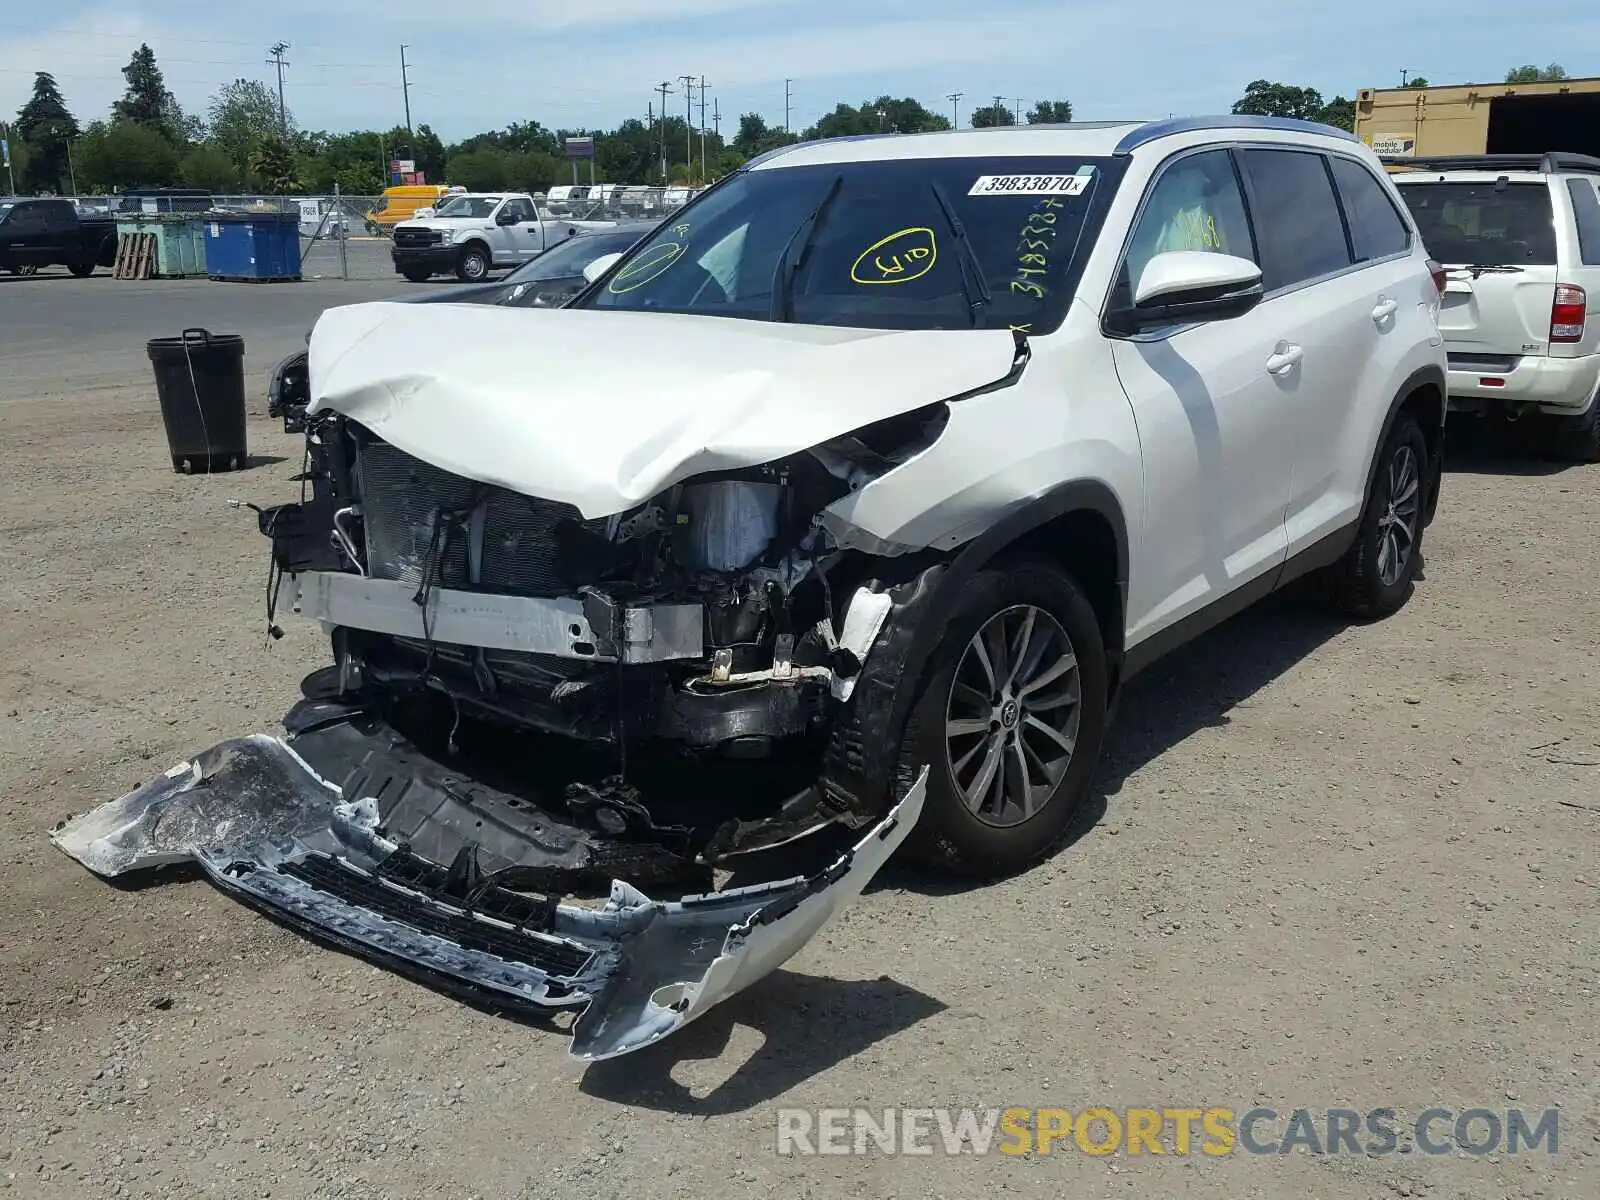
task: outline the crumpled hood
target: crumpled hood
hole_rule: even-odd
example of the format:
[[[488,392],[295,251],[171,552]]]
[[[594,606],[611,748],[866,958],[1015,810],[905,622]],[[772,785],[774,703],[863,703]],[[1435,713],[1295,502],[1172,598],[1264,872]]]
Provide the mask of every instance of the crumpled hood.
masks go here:
[[[549,311],[375,302],[329,309],[319,319],[310,341],[311,413],[329,409],[347,415],[399,449],[458,475],[577,507],[587,519],[623,511],[694,475],[767,463],[878,421],[998,381],[1012,368],[1016,343],[1007,331],[880,331],[667,314],[567,310]]]

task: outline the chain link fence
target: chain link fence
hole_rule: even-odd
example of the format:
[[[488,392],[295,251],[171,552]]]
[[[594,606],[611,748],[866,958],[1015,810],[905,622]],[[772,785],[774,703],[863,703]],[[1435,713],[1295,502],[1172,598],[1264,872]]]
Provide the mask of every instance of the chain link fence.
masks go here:
[[[207,214],[296,213],[301,241],[301,269],[304,278],[390,281],[397,278],[390,255],[391,226],[378,218],[384,199],[381,195],[335,195],[309,196],[227,195],[185,196],[173,204],[200,217]],[[572,220],[659,220],[680,208],[696,193],[691,188],[594,185],[552,189],[550,194],[534,193],[534,198],[550,216]],[[113,216],[143,207],[155,212],[151,197],[125,196],[81,196],[73,198],[84,215]]]

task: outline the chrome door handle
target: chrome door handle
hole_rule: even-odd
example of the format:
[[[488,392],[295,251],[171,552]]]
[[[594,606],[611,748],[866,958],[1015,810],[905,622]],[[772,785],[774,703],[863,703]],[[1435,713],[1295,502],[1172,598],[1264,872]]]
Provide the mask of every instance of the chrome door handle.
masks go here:
[[[1303,357],[1303,348],[1298,345],[1279,344],[1283,347],[1267,358],[1267,370],[1274,375],[1285,375],[1294,369],[1301,361]]]
[[[1381,297],[1372,311],[1373,320],[1380,323],[1393,315],[1399,308],[1398,302],[1390,298]]]

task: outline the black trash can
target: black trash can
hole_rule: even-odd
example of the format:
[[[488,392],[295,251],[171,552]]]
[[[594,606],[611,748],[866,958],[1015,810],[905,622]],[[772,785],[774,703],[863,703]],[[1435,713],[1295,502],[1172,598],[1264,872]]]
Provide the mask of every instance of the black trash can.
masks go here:
[[[203,329],[190,328],[177,338],[153,338],[146,345],[153,368],[174,471],[205,473],[243,469],[248,463],[243,338],[235,334],[214,335]]]

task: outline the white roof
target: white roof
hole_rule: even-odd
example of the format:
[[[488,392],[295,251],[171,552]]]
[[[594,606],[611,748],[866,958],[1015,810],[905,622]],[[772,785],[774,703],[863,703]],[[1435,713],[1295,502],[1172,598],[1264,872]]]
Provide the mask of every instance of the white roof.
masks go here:
[[[1004,127],[824,140],[801,144],[753,169],[901,159],[960,158],[987,156],[1109,156],[1122,138],[1144,122],[1130,121],[1073,125]]]
[[[761,170],[803,166],[912,159],[994,157],[1110,157],[1129,135],[1142,130],[1134,151],[1152,142],[1181,138],[1188,142],[1214,139],[1320,144],[1345,149],[1359,148],[1362,144],[1331,128],[1324,130],[1307,123],[1225,116],[1149,122],[1138,120],[1014,126],[899,135],[891,134],[841,138],[802,143],[756,164],[752,169]]]

